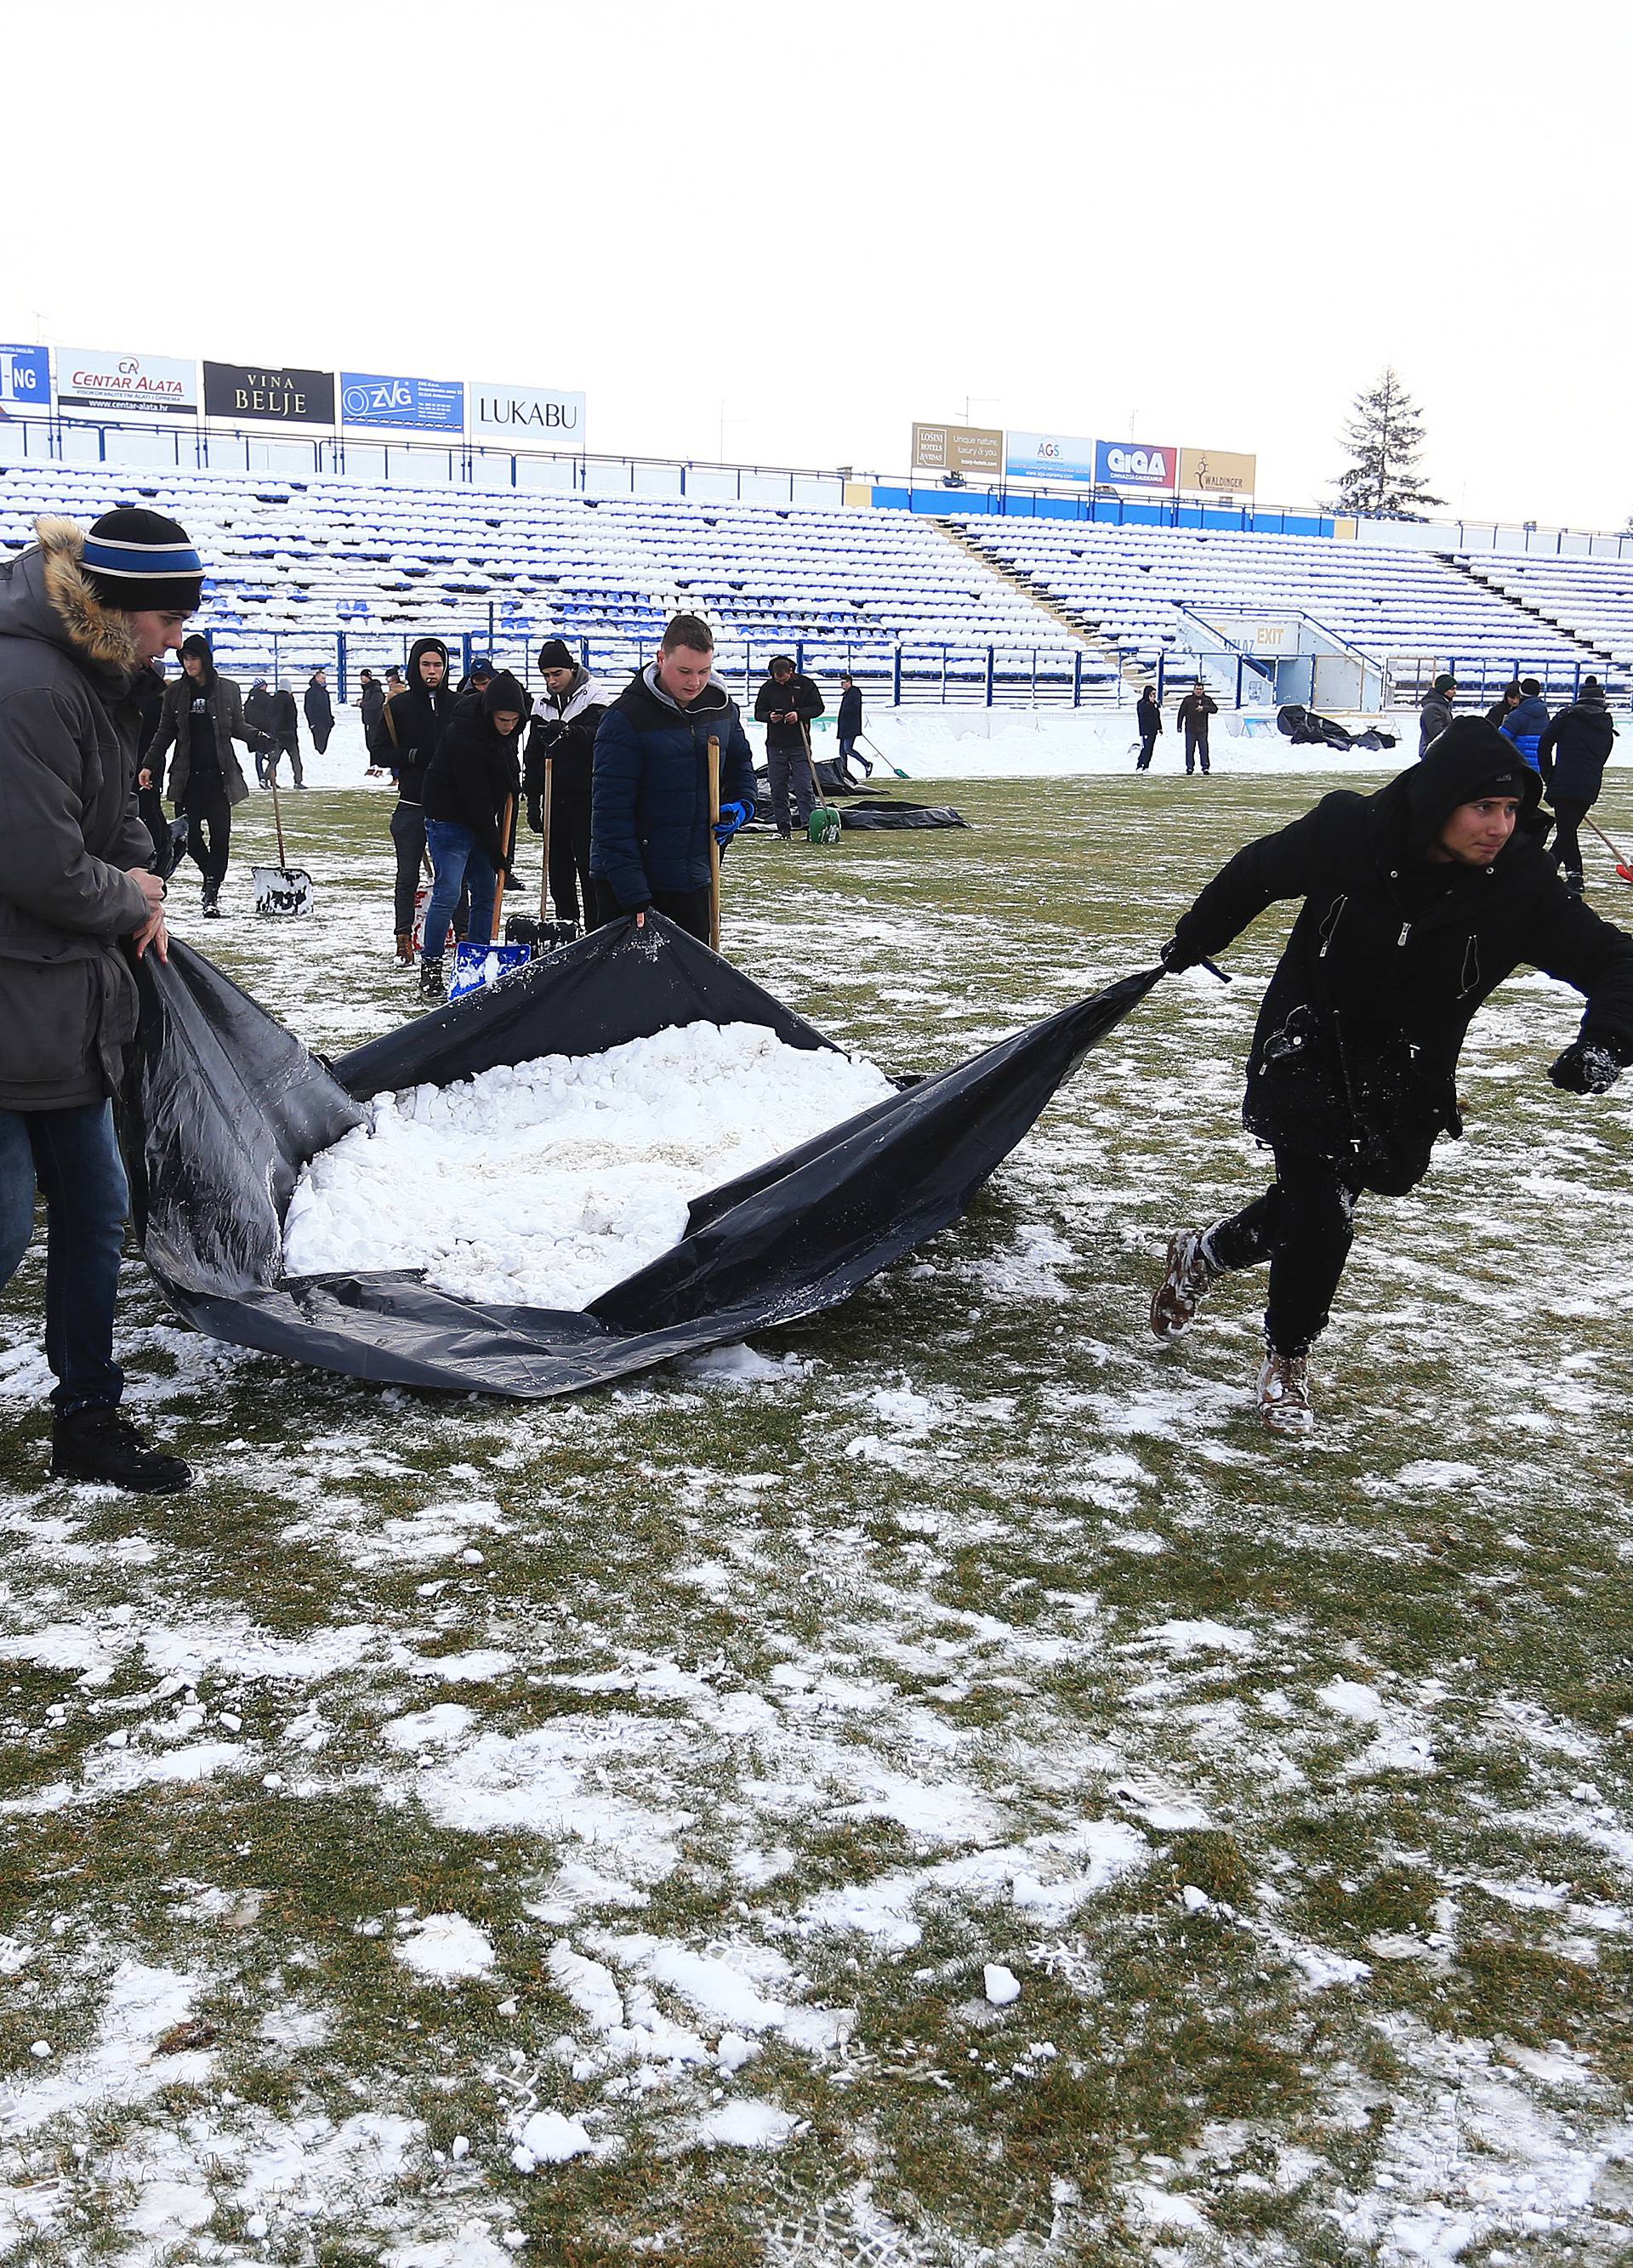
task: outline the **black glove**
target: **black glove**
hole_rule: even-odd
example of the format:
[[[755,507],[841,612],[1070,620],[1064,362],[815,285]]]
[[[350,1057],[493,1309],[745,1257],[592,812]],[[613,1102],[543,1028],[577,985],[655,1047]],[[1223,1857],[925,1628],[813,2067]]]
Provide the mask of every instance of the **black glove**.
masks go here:
[[[562,737],[566,727],[560,718],[535,718],[535,729],[538,743],[546,749],[553,748]]]
[[[1580,1039],[1563,1050],[1549,1067],[1548,1075],[1552,1083],[1562,1091],[1579,1094],[1605,1094],[1616,1081],[1622,1067],[1609,1049],[1601,1045]]]
[[[1195,958],[1182,953],[1176,937],[1171,939],[1162,947],[1159,958],[1166,973],[1180,974],[1196,965]]]
[[[534,834],[542,834],[542,799],[541,795],[530,794],[526,799],[526,817],[529,827]]]

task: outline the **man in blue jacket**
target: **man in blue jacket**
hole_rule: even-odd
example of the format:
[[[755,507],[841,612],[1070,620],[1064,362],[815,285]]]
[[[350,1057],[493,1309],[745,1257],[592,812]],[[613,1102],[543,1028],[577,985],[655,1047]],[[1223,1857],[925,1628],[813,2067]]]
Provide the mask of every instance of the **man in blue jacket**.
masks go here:
[[[594,746],[590,870],[598,924],[632,915],[640,927],[651,908],[707,943],[710,932],[710,814],[707,749],[711,737],[720,742],[721,816],[716,833],[724,846],[754,814],[753,757],[736,705],[713,674],[714,638],[706,622],[683,613],[671,619],[655,663],[638,671],[602,719]]]
[[[1541,738],[1549,726],[1548,712],[1541,697],[1541,682],[1533,676],[1520,681],[1521,700],[1512,708],[1499,730],[1512,741],[1534,772],[1539,769],[1538,748]]]

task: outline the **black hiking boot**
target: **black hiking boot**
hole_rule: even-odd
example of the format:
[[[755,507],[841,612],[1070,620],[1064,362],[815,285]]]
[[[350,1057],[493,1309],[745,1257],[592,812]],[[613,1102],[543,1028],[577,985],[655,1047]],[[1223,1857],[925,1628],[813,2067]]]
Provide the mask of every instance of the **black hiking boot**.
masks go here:
[[[202,915],[206,917],[221,917],[217,887],[206,884],[203,890],[202,901]]]
[[[446,989],[444,978],[442,958],[422,957],[419,991],[422,998],[428,1000],[440,1002],[446,998]]]
[[[115,1409],[102,1408],[77,1411],[54,1420],[51,1476],[80,1482],[103,1483],[139,1493],[177,1493],[192,1484],[193,1469],[179,1457],[149,1448],[136,1427]]]

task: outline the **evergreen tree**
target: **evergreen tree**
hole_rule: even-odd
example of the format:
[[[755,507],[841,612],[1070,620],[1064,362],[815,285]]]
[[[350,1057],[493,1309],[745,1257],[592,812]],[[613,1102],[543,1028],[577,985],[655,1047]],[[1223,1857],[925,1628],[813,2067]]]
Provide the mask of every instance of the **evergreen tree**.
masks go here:
[[[1425,518],[1424,507],[1441,505],[1445,500],[1428,492],[1417,467],[1424,430],[1422,417],[1392,367],[1387,365],[1375,386],[1355,397],[1354,414],[1342,436],[1353,460],[1340,476],[1334,510],[1346,515],[1414,519]]]

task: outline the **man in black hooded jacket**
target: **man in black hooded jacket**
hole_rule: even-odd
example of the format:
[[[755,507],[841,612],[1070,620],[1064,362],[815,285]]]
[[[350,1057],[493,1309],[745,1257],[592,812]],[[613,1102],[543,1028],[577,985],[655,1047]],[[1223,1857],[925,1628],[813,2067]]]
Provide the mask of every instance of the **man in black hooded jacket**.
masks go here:
[[[1584,677],[1577,701],[1561,711],[1540,736],[1536,755],[1546,796],[1556,814],[1556,829],[1552,854],[1569,887],[1579,893],[1585,885],[1578,829],[1601,791],[1605,766],[1614,746],[1615,732],[1605,696],[1596,675]]]
[[[1270,1281],[1258,1403],[1265,1424],[1279,1433],[1306,1433],[1313,1425],[1306,1366],[1350,1248],[1354,1204],[1363,1190],[1404,1195],[1424,1175],[1438,1136],[1461,1132],[1453,1076],[1465,1033],[1480,1005],[1520,963],[1530,963],[1587,996],[1578,1035],[1548,1069],[1554,1085],[1570,1093],[1603,1093],[1633,1057],[1633,941],[1568,893],[1534,831],[1519,823],[1535,810],[1541,783],[1517,750],[1482,718],[1465,717],[1449,725],[1417,764],[1370,797],[1338,791],[1290,826],[1239,851],[1181,919],[1163,959],[1172,973],[1214,957],[1273,902],[1301,895],[1305,903],[1263,1000],[1250,1053],[1243,1123],[1275,1154],[1276,1179],[1268,1192],[1227,1222],[1174,1234],[1151,1317],[1159,1337],[1177,1335],[1224,1272],[1270,1262]]]
[[[440,639],[424,637],[411,646],[406,689],[382,705],[369,746],[371,756],[392,772],[400,796],[389,824],[396,855],[394,926],[397,968],[412,968],[415,902],[426,848],[423,794],[424,777],[450,722],[457,697],[448,681],[448,650]]]

